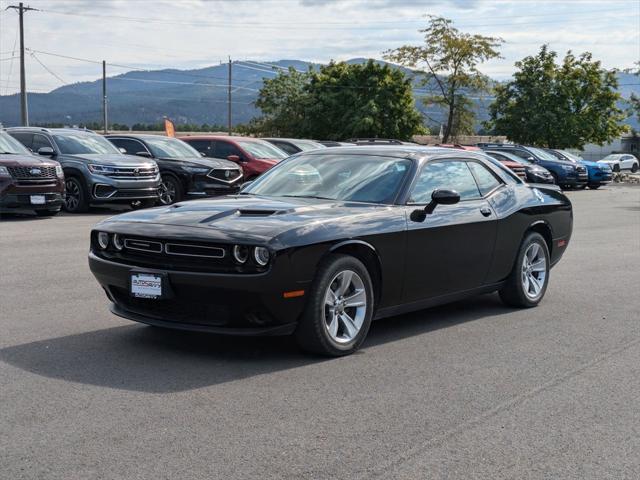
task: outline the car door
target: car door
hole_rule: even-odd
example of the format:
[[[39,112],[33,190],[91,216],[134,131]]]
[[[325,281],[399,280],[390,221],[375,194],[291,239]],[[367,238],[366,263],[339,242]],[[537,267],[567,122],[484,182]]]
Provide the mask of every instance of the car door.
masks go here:
[[[497,227],[494,211],[481,192],[467,161],[453,158],[427,162],[419,173],[411,189],[406,209],[408,221],[407,242],[407,267],[402,301],[409,303],[473,289],[483,285],[491,263]],[[460,202],[453,205],[439,205],[422,221],[411,220],[411,212],[424,206],[430,202],[432,192],[437,189],[456,190],[460,196]]]
[[[621,161],[621,168],[624,169],[631,169],[633,166],[635,159],[635,157],[631,155],[623,155]]]

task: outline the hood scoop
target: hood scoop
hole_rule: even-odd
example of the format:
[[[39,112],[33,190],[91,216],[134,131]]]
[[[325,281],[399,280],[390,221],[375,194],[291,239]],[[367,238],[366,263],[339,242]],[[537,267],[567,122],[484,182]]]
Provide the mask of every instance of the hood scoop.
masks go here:
[[[277,210],[259,209],[240,209],[237,211],[239,216],[252,217],[264,217],[273,215],[277,213]]]

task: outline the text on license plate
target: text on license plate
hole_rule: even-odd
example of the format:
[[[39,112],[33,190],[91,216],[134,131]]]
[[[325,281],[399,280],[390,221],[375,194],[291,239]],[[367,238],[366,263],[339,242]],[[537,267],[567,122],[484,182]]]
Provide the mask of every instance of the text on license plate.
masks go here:
[[[131,293],[134,297],[143,298],[158,298],[162,296],[162,277],[157,275],[139,273],[131,274]]]
[[[46,199],[44,195],[32,195],[31,194],[30,199],[31,204],[36,205],[42,205],[46,203]]]

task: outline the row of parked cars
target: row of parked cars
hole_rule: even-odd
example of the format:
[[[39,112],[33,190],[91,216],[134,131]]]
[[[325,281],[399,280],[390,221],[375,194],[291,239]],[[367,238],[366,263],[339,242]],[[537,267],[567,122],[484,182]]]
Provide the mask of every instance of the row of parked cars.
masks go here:
[[[30,209],[40,216],[53,216],[63,209],[75,213],[86,212],[91,204],[127,203],[136,208],[172,204],[182,200],[237,193],[244,182],[251,181],[288,156],[304,151],[348,145],[398,145],[411,143],[387,139],[352,139],[346,142],[317,141],[298,139],[198,135],[175,138],[153,135],[121,133],[103,136],[88,130],[69,128],[14,127],[0,131],[0,210]],[[632,155],[611,155],[598,162],[588,162],[566,151],[507,144],[482,143],[475,146],[445,145],[439,146],[469,150],[480,150],[509,168],[523,180],[532,183],[554,183],[567,188],[598,188],[612,179],[612,171],[628,169],[634,172],[638,170],[638,160]]]

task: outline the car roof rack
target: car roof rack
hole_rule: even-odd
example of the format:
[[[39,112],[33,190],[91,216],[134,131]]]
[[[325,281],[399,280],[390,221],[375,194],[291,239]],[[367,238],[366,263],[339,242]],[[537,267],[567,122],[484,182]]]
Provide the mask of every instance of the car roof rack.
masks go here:
[[[481,143],[476,143],[475,146],[476,146],[484,148],[506,148],[520,147],[524,146],[519,144],[505,143],[491,143],[479,142]]]
[[[405,143],[400,140],[396,139],[374,138],[351,138],[345,141],[350,143],[369,144],[384,144],[401,145]]]

